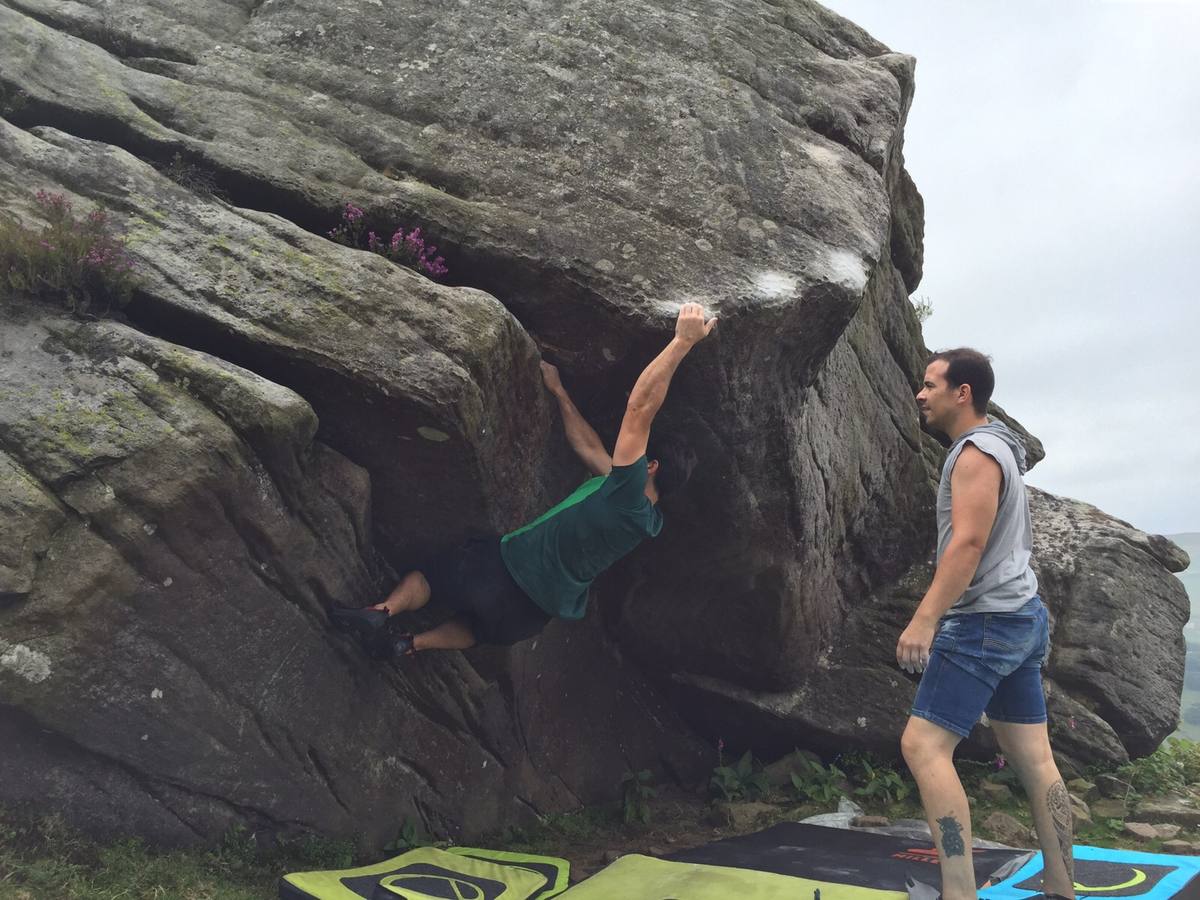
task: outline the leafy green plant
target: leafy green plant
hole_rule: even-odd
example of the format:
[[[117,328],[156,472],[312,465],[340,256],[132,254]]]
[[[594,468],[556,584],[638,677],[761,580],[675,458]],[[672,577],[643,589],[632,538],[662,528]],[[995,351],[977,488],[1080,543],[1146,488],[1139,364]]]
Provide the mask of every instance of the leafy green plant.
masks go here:
[[[835,765],[826,766],[805,757],[798,757],[800,771],[792,771],[790,778],[794,794],[798,800],[827,804],[844,796],[845,773]]]
[[[429,840],[422,835],[416,824],[407,816],[402,822],[396,838],[384,845],[384,851],[397,853],[423,846],[428,846]]]
[[[997,754],[991,761],[961,759],[956,761],[962,783],[967,792],[973,795],[980,791],[984,783],[1003,784],[1012,787],[1020,784],[1019,776],[1015,767],[1007,762],[1003,755]]]
[[[920,295],[912,300],[913,308],[919,323],[923,324],[930,318],[933,313],[933,305],[931,300],[925,295]]]
[[[1169,739],[1148,756],[1133,761],[1117,770],[1116,775],[1130,783],[1134,790],[1143,795],[1161,794],[1183,790],[1187,785],[1200,783],[1200,743],[1183,739]]]
[[[895,803],[905,800],[912,792],[912,786],[908,780],[890,764],[869,752],[855,752],[841,755],[840,759],[849,779],[854,786],[853,792],[854,796],[889,804]]]
[[[751,751],[747,750],[735,765],[731,766],[720,765],[716,767],[710,780],[710,787],[715,795],[727,801],[752,798],[764,794],[770,786],[766,777],[761,771],[756,772]]]
[[[910,786],[896,770],[890,767],[875,768],[864,762],[865,782],[854,790],[856,796],[879,801],[889,804],[899,802],[907,798],[911,792]]]
[[[621,782],[622,811],[623,821],[627,825],[639,820],[642,824],[648,824],[650,819],[649,800],[657,796],[657,790],[650,785],[652,774],[647,768],[637,772],[630,771],[625,774]]]
[[[1189,785],[1200,784],[1200,742],[1180,738],[1176,738],[1168,741],[1172,755],[1180,765],[1185,783]]]

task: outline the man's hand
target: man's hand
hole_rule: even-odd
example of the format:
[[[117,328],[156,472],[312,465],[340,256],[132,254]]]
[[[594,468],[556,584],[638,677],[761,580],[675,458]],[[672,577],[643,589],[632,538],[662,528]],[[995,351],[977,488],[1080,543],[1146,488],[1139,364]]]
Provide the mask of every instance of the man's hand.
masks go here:
[[[552,394],[557,395],[564,391],[557,367],[545,361],[541,361],[540,365],[543,378],[546,386]]]
[[[897,661],[903,670],[910,673],[922,672],[928,663],[932,645],[937,629],[937,623],[922,616],[914,616],[900,637],[897,645],[896,654]]]
[[[714,317],[706,322],[703,308],[700,304],[692,303],[685,303],[681,308],[678,315],[676,327],[676,337],[690,346],[696,344],[708,335],[716,325],[718,318]]]

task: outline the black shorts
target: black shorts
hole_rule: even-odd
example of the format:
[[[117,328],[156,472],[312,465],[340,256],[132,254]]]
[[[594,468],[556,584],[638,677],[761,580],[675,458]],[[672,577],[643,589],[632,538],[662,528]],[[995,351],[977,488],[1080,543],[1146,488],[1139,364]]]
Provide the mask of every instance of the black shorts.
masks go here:
[[[471,540],[430,560],[419,569],[430,585],[430,599],[425,609],[435,614],[463,615],[467,620],[480,644],[510,645],[538,634],[552,617],[529,598],[511,576],[502,558],[499,537]]]

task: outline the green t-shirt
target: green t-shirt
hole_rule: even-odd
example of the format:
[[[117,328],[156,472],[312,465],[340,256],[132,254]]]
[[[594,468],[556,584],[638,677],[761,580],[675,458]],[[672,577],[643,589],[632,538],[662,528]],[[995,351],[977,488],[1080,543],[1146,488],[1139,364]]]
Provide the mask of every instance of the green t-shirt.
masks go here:
[[[522,590],[548,614],[567,619],[581,619],[585,613],[588,590],[593,579],[647,538],[658,534],[662,526],[662,515],[644,494],[648,463],[644,456],[630,465],[614,467],[608,475],[591,478],[564,500],[531,523],[501,537],[501,553],[508,570]]]

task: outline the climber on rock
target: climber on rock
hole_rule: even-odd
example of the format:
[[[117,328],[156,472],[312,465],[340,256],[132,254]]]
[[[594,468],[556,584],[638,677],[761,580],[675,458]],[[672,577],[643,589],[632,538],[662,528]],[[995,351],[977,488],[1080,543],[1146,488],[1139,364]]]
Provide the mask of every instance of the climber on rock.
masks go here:
[[[385,601],[363,609],[333,608],[334,622],[356,633],[370,654],[387,659],[425,650],[462,650],[480,644],[509,645],[538,634],[551,618],[582,619],[591,581],[645,540],[658,534],[664,522],[657,503],[686,482],[696,459],[692,451],[678,442],[651,442],[651,426],[664,401],[675,370],[692,348],[712,332],[717,318],[706,319],[701,305],[687,302],[679,311],[674,337],[640,375],[631,391],[612,456],[574,405],[552,364],[541,363],[544,382],[558,402],[568,441],[593,476],[569,496],[529,524],[502,536],[473,540],[406,574]],[[391,615],[424,609],[448,615],[447,620],[427,632],[389,636],[384,626]]]

